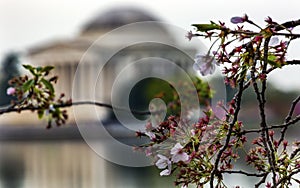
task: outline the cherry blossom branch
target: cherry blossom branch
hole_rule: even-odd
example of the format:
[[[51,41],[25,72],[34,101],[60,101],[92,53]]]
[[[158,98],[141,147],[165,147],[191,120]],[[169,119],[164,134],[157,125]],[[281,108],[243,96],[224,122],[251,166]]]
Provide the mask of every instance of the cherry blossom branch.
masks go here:
[[[286,64],[289,65],[300,65],[300,60],[289,60],[291,61],[287,61]]]
[[[297,157],[296,156],[300,151],[300,147],[299,147],[291,153],[290,158],[293,159],[295,158],[293,157]]]
[[[55,104],[54,107],[61,108],[67,108],[72,106],[87,105],[94,105],[100,107],[124,111],[129,111],[137,115],[151,115],[151,112],[147,111],[129,110],[127,108],[119,107],[112,106],[111,104],[101,103],[102,102],[86,101],[79,101],[77,102],[72,102],[60,104]],[[15,105],[13,105],[6,108],[0,109],[0,115],[8,113],[16,112],[29,111],[33,111],[42,110],[45,108],[41,107],[27,107],[29,106],[24,107],[14,108]],[[153,112],[156,113],[160,113],[158,112]]]
[[[283,182],[287,180],[290,181],[291,181],[292,177],[293,176],[299,173],[300,173],[300,169],[298,169],[292,172],[288,175],[282,178],[272,186],[272,188],[276,188],[277,186],[278,185],[279,185]]]
[[[248,31],[231,30],[229,31],[227,30],[228,33],[233,34],[243,34],[251,36],[262,34],[260,32]],[[286,33],[281,33],[277,32],[272,35],[277,36],[279,36],[292,37],[293,39],[300,38],[300,34]],[[196,37],[195,36],[200,37],[204,37],[208,38],[207,35],[203,34],[190,34],[193,35],[192,37]],[[208,37],[220,37],[217,35],[211,35]],[[192,38],[189,36],[185,36],[189,39]]]
[[[286,118],[285,119],[285,123],[288,123],[291,119],[294,112],[295,108],[297,104],[300,100],[300,95],[293,101],[288,114]],[[281,136],[278,142],[280,146],[280,143],[284,140],[285,134],[288,128],[288,126],[285,126],[281,131]]]
[[[265,100],[266,81],[265,78],[262,82],[262,89],[260,93],[257,83],[255,79],[255,74],[254,76],[256,63],[255,59],[252,66],[251,75],[252,80],[253,84],[253,87],[255,92],[259,107],[261,121],[260,124],[261,128],[265,131],[261,131],[261,135],[263,142],[262,142],[267,154],[267,157],[274,177],[276,177],[275,171],[274,156],[273,154],[274,150],[268,134],[268,131],[266,130],[267,124],[266,125],[265,107],[266,98]],[[268,51],[268,45],[270,38],[269,38],[265,40],[264,47],[264,61],[262,73],[266,74],[267,63]],[[275,179],[273,179],[273,182],[275,182]]]
[[[262,34],[259,32],[247,31],[231,30],[227,33],[234,34],[243,34],[251,36]],[[274,36],[279,36],[292,37],[293,39],[300,38],[300,34],[286,33],[279,33],[277,32],[272,35]]]
[[[267,154],[269,159],[269,163],[271,167],[271,170],[273,174],[272,178],[273,180],[273,182],[274,186],[276,182],[276,178],[275,165],[276,167],[275,161],[275,157],[273,145],[270,139],[270,137],[267,130],[264,132],[265,131],[262,132],[263,142],[267,142],[269,149],[265,148],[267,149]],[[259,104],[259,106],[261,117],[261,127],[263,128],[267,127],[265,111],[265,107],[266,99],[265,94],[267,86],[267,83],[265,78],[262,82],[262,89],[261,94],[262,104]],[[266,38],[264,44],[264,61],[262,73],[266,75],[266,73],[268,58],[269,47],[270,37],[268,38]]]
[[[289,60],[285,62],[287,63],[283,65],[281,66],[294,65],[300,65],[300,60]],[[246,82],[243,88],[245,90],[252,84],[253,80],[251,78],[250,80]],[[266,74],[268,74],[277,68],[273,67],[272,67],[265,71]],[[257,80],[259,77],[259,75],[255,75],[257,76],[254,76],[254,80]]]
[[[162,170],[160,175],[169,175],[173,173],[177,173],[175,184],[186,188],[190,183],[201,187],[208,184],[213,188],[215,180],[219,180],[217,186],[225,186],[222,177],[224,173],[231,174],[240,174],[259,178],[259,182],[255,184],[257,188],[266,182],[266,187],[287,186],[293,179],[293,175],[300,173],[299,165],[300,142],[295,142],[298,148],[291,151],[287,150],[288,142],[284,140],[288,128],[300,121],[300,115],[293,116],[296,106],[300,100],[300,95],[293,101],[286,117],[282,124],[270,126],[267,122],[266,103],[267,78],[269,73],[286,65],[300,65],[300,60],[286,60],[286,53],[291,41],[300,38],[300,34],[293,34],[291,29],[300,25],[300,19],[279,24],[273,21],[270,17],[265,20],[267,24],[264,28],[251,21],[246,14],[244,17],[232,17],[231,22],[235,24],[246,23],[256,27],[257,32],[244,29],[244,25],[237,25],[236,30],[226,27],[223,22],[204,24],[193,24],[197,29],[196,33],[188,32],[186,37],[190,40],[198,36],[210,39],[212,44],[206,55],[197,55],[194,66],[204,76],[214,73],[215,66],[224,65],[225,83],[238,90],[228,105],[223,107],[226,113],[226,118],[216,118],[211,108],[204,112],[205,116],[200,118],[197,123],[191,125],[188,121],[183,120],[179,115],[170,115],[155,127],[148,123],[144,132],[137,131],[137,137],[147,136],[151,143],[140,146],[145,150],[147,156],[153,156],[157,167]],[[133,110],[104,103],[92,101],[82,101],[74,102],[70,100],[64,101],[62,95],[59,99],[55,99],[54,85],[57,79],[56,77],[48,78],[49,71],[54,68],[50,66],[44,67],[33,67],[29,65],[23,66],[31,72],[31,77],[21,77],[12,81],[11,94],[16,97],[15,104],[0,110],[0,114],[25,111],[36,111],[40,119],[45,115],[49,119],[47,127],[51,127],[51,121],[55,121],[57,125],[64,124],[67,119],[67,111],[60,109],[73,106],[88,105],[129,112],[139,115],[150,115],[154,112]],[[243,129],[243,123],[238,118],[241,107],[243,92],[252,87],[255,92],[259,112],[259,129]],[[246,162],[255,168],[257,173],[252,173],[241,170],[234,170],[233,163],[239,156],[238,149],[242,149],[247,141],[245,134],[256,133],[260,136],[252,141],[255,146],[247,151]],[[274,129],[281,129],[281,136],[278,142],[274,137]],[[167,107],[181,110],[176,105],[180,103],[175,96],[176,102]],[[210,98],[210,91],[206,90],[205,97]],[[265,180],[271,175],[273,184]],[[173,139],[172,142],[163,142],[169,138]],[[280,42],[278,36],[286,36]],[[218,37],[213,42],[210,37]],[[271,38],[278,42],[270,43]],[[217,51],[212,51],[216,45]],[[205,140],[214,140],[209,143]],[[209,139],[203,139],[206,135]],[[160,110],[153,113],[160,113]],[[282,147],[278,148],[282,142]]]
[[[213,167],[209,176],[209,183],[211,188],[214,188],[214,180],[218,179],[218,187],[222,182],[222,173],[237,173],[252,176],[257,176],[262,177],[255,187],[258,187],[265,182],[270,173],[273,183],[267,182],[266,187],[276,186],[277,178],[281,180],[281,186],[288,185],[289,182],[283,179],[288,175],[280,171],[296,170],[295,164],[299,166],[298,158],[299,149],[294,150],[291,155],[292,158],[297,157],[287,164],[283,162],[288,152],[286,149],[288,142],[284,141],[285,133],[289,126],[294,124],[300,120],[299,115],[292,119],[292,115],[296,105],[300,99],[296,99],[292,105],[288,115],[283,124],[268,126],[265,108],[266,101],[267,75],[272,71],[287,65],[300,65],[300,60],[290,60],[286,61],[286,55],[290,42],[295,39],[300,38],[300,34],[293,34],[291,29],[300,25],[300,20],[286,22],[282,24],[274,23],[270,17],[265,20],[267,24],[265,28],[259,26],[252,21],[246,15],[243,17],[232,17],[231,22],[235,24],[248,23],[257,27],[261,31],[257,32],[250,31],[243,28],[244,25],[238,25],[236,30],[232,30],[226,27],[224,22],[205,24],[194,24],[198,32],[206,38],[217,37],[221,39],[216,51],[213,54],[218,64],[229,65],[224,67],[225,83],[234,88],[238,87],[238,90],[229,105],[228,109],[224,107],[226,113],[226,118],[221,124],[220,131],[217,138],[221,140],[211,147],[216,149],[212,150],[215,161],[210,165]],[[242,93],[252,85],[258,102],[260,121],[260,129],[242,130],[239,126],[242,122],[237,121]],[[257,173],[248,173],[243,171],[227,170],[232,168],[231,159],[226,157],[233,154],[232,147],[236,140],[240,140],[244,135],[250,133],[257,133],[261,135],[252,142],[259,147],[249,149],[246,160],[249,165],[253,165],[261,174]],[[203,59],[206,64],[195,63],[200,70],[201,75],[211,74],[209,67],[213,67],[214,61],[209,58]],[[274,133],[273,129],[278,129],[282,129],[281,139],[278,141],[273,138]],[[250,79],[244,79],[249,70],[251,74]],[[281,153],[277,151],[281,142],[283,142]],[[284,40],[279,41],[279,38],[273,36],[286,36]],[[227,40],[231,36],[236,40]],[[287,33],[279,32],[285,29]],[[192,34],[191,37],[200,35]],[[214,47],[214,42],[210,48]],[[292,174],[289,178],[291,180]]]
[[[289,122],[281,124],[282,125],[275,125],[259,129],[256,129],[244,130],[240,132],[240,135],[244,135],[250,133],[261,133],[263,131],[274,129],[278,129],[287,127],[288,126],[293,125],[299,121],[300,121],[300,115],[296,116],[293,120],[292,118]]]
[[[288,28],[292,28],[296,27],[300,25],[300,19],[293,21],[289,21],[279,25],[277,24],[275,27],[275,31],[278,31],[283,30]]]
[[[221,173],[236,174],[242,174],[247,176],[258,177],[262,177],[266,175],[267,174],[269,173],[251,173],[240,170],[223,170],[225,171],[221,171]]]
[[[239,82],[239,90],[236,96],[236,107],[234,113],[233,118],[229,126],[228,131],[226,136],[226,140],[223,146],[218,153],[215,161],[213,170],[210,177],[210,187],[213,188],[214,178],[218,170],[220,160],[223,153],[226,149],[227,148],[230,141],[231,136],[233,131],[233,127],[237,120],[240,109],[242,96],[243,92],[244,78]]]
[[[261,184],[263,184],[265,182],[268,175],[268,173],[265,173],[264,175],[259,182],[255,184],[255,188],[259,188]]]

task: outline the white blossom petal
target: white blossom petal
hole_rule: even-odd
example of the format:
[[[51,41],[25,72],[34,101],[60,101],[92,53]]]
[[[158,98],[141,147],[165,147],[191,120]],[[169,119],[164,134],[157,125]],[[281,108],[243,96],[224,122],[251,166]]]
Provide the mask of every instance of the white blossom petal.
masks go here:
[[[182,152],[177,154],[176,154],[172,156],[172,160],[174,163],[178,163],[180,161],[187,162],[189,160],[189,156],[186,152]]]
[[[145,132],[145,133],[151,140],[156,138],[156,136],[153,132],[149,131]]]
[[[171,152],[171,156],[172,155],[179,153],[183,148],[183,147],[180,143],[176,143],[174,147],[172,148],[170,154]]]
[[[50,105],[49,106],[49,111],[55,111],[54,105],[52,104]]]
[[[193,31],[189,31],[186,36],[186,38],[190,41],[195,35],[191,32]]]
[[[213,74],[215,70],[215,66],[218,65],[220,65],[215,61],[214,57],[207,54],[208,55],[203,55],[197,54],[195,60],[195,64],[194,62],[193,68],[195,71],[199,71],[203,76],[205,76],[209,74]]]
[[[175,163],[176,163],[180,161],[187,162],[189,159],[189,155],[185,152],[182,151],[183,147],[180,143],[177,143],[171,150],[172,159],[171,160]]]
[[[171,171],[168,169],[166,169],[160,172],[160,176],[167,176],[171,174]]]
[[[272,37],[269,42],[269,46],[275,46],[279,44],[279,38],[277,37]]]
[[[158,155],[159,159],[155,164],[159,169],[163,169],[167,167],[170,162],[170,160],[166,157],[162,155],[158,154],[157,157]]]
[[[164,170],[160,173],[160,176],[167,176],[171,174],[172,169],[172,165],[171,161],[168,160],[168,165],[167,163],[168,168]]]
[[[147,147],[145,151],[146,156],[151,156],[152,154],[152,148],[148,147]]]

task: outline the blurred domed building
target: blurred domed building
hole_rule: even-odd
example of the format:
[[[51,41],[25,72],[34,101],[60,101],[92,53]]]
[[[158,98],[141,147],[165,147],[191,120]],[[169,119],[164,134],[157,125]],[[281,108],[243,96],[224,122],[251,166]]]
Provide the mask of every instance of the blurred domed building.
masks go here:
[[[27,61],[36,66],[43,66],[50,65],[55,66],[53,74],[60,76],[56,88],[57,95],[64,92],[67,98],[72,97],[73,101],[95,101],[111,104],[111,94],[113,90],[113,86],[117,80],[123,83],[116,91],[119,103],[129,100],[124,96],[124,90],[131,90],[130,85],[136,82],[141,76],[149,74],[169,74],[173,77],[179,77],[171,66],[159,63],[161,59],[172,62],[185,70],[189,70],[193,64],[193,58],[197,50],[184,37],[186,33],[179,32],[178,36],[170,31],[166,24],[162,24],[160,19],[148,12],[137,8],[122,7],[111,9],[98,15],[82,26],[81,32],[75,37],[71,39],[52,40],[47,43],[38,44],[29,49],[25,57]],[[38,186],[42,185],[55,187],[68,185],[86,187],[101,185],[100,187],[118,187],[119,182],[130,181],[137,187],[142,187],[146,184],[152,184],[158,181],[151,177],[154,172],[136,168],[132,171],[109,164],[103,160],[97,163],[94,162],[99,160],[99,156],[86,147],[86,143],[78,147],[77,143],[71,143],[71,149],[63,144],[60,140],[78,140],[83,142],[82,128],[80,134],[76,126],[67,126],[49,131],[45,129],[47,123],[37,119],[37,115],[30,112],[23,112],[19,114],[11,113],[0,117],[1,125],[13,125],[21,127],[4,126],[0,134],[2,140],[37,140],[37,145],[42,140],[55,140],[60,142],[53,147],[49,147],[48,143],[39,147],[25,147],[17,148],[12,144],[14,150],[27,153],[24,158],[24,166],[29,169],[26,174],[31,179],[25,182],[24,187],[32,187],[31,181]],[[94,106],[79,106],[72,108],[80,111],[79,118],[76,113],[76,123],[78,119],[86,123],[86,128],[95,135],[97,139],[101,138],[96,120]],[[138,145],[136,138],[132,138],[132,134],[127,133],[119,126],[108,126],[114,138],[119,138],[126,143]],[[141,67],[129,66],[143,59],[151,59],[152,57],[157,58],[149,63],[155,63],[155,66],[146,64]],[[139,89],[133,93],[135,105],[138,105],[145,96]],[[112,111],[101,108],[97,108],[98,117],[111,117]],[[67,123],[74,124],[75,118],[73,111],[69,109],[70,116]],[[176,39],[180,38],[189,45],[183,46]],[[159,182],[156,186],[164,186]],[[27,142],[31,145],[35,142]],[[107,152],[111,154],[109,147]],[[106,151],[106,147],[101,150]]]
[[[153,15],[148,12],[146,12],[143,10],[137,8],[127,7],[119,7],[117,8],[109,9],[109,10],[100,14],[84,25],[81,33],[82,35],[91,36],[94,34],[92,33],[96,34],[96,37],[99,37],[99,33],[105,31],[103,32],[108,32],[112,30],[128,24],[139,22],[152,21],[160,21],[160,19]]]
[[[180,38],[188,42],[184,37],[185,33],[181,33],[182,36],[176,36],[165,25],[161,20],[154,15],[142,9],[129,7],[120,7],[110,9],[96,16],[88,22],[84,24],[81,31],[76,38],[69,39],[53,40],[48,43],[39,44],[29,49],[26,55],[26,59],[34,65],[39,66],[51,65],[55,67],[54,74],[60,76],[56,88],[57,95],[64,93],[67,97],[72,97],[73,101],[94,100],[106,103],[111,103],[111,93],[114,82],[122,70],[131,63],[144,58],[155,57],[166,59],[180,66],[185,70],[190,70],[193,63],[193,58],[197,50],[191,45],[181,46],[175,38]],[[131,70],[127,78],[123,79],[124,83],[135,81],[134,75],[158,71],[163,72],[171,71],[168,66],[163,67],[157,63],[157,66],[144,66],[143,70]],[[86,111],[82,107],[82,117],[88,120],[90,112]],[[103,109],[99,113],[108,115]]]

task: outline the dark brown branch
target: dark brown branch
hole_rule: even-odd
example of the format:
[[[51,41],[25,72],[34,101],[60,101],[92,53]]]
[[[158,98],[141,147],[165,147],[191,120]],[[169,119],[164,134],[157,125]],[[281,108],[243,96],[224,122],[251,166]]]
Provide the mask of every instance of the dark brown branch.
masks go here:
[[[103,103],[90,101],[81,101],[77,102],[74,102],[69,105],[70,106],[87,105],[95,105],[95,106],[108,108],[122,111],[129,111],[133,113],[133,114],[140,115],[151,115],[151,112],[149,111],[145,111],[133,110],[122,107],[119,107],[113,106],[110,104]],[[60,107],[69,107],[67,106],[57,106]],[[161,111],[156,112],[158,113]]]
[[[300,19],[298,20],[285,22],[285,23],[278,25],[275,27],[275,31],[280,31],[288,28],[292,28],[296,27],[300,25]]]
[[[268,130],[265,130],[265,133],[263,130],[262,134],[263,142],[265,142],[268,144],[268,148],[269,149],[265,148],[267,152],[269,162],[273,176],[272,175],[273,183],[274,185],[276,182],[276,178],[275,165],[276,167],[275,160],[275,151],[273,147],[273,143],[271,142],[270,137],[268,133]],[[267,86],[267,84],[266,79],[262,81],[262,85],[261,96],[262,102],[259,106],[261,117],[261,127],[266,129],[267,125],[265,111],[265,107],[266,99],[265,94]],[[266,75],[267,66],[268,58],[268,53],[270,37],[268,38],[266,38],[264,44],[264,61],[262,73]]]
[[[290,61],[286,61],[286,65],[282,65],[284,66],[291,65],[300,65],[300,60],[288,60]],[[243,89],[245,90],[251,85],[252,81],[252,79],[248,81],[247,81],[244,86]],[[268,74],[277,68],[273,67],[271,69],[270,67],[267,71],[266,69],[266,74]],[[256,75],[254,80],[257,80],[259,77],[260,76]]]
[[[289,60],[291,61],[286,61],[287,65],[300,65],[300,60]]]
[[[255,183],[255,188],[259,188],[261,184],[263,184],[265,182],[268,175],[268,173],[265,173],[265,174],[261,180],[256,184]]]
[[[286,127],[290,125],[292,125],[296,123],[300,120],[300,115],[297,116],[293,119],[288,122],[281,125],[274,125],[270,127],[269,128],[269,129],[282,128]]]
[[[262,177],[266,175],[266,173],[260,173],[262,174],[254,173],[250,173],[240,170],[235,170],[237,171],[233,170],[229,170],[231,171],[225,170],[223,171],[221,171],[221,173],[236,174],[242,174],[248,176],[258,177]]]
[[[243,34],[251,36],[260,35],[262,34],[260,32],[246,31],[232,30],[230,31],[229,32],[229,33],[234,34]],[[290,37],[294,39],[299,38],[300,38],[300,34],[286,33],[279,33],[277,32],[272,34],[275,36],[281,36]]]
[[[121,107],[117,107],[113,106],[110,104],[103,103],[90,101],[78,101],[80,102],[76,102],[59,104],[54,105],[54,107],[65,108],[73,106],[84,105],[94,105],[100,107],[124,111],[129,111],[137,115],[151,115],[151,112],[147,111],[130,110],[130,109],[125,108]],[[13,107],[9,107],[0,110],[0,115],[7,113],[16,112],[27,111],[31,111],[42,110],[45,108],[39,107],[23,107],[17,108]]]
[[[210,181],[210,187],[213,188],[214,178],[215,174],[217,173],[220,160],[223,153],[227,148],[230,141],[231,135],[233,131],[234,124],[236,123],[240,109],[242,96],[243,92],[244,78],[241,78],[241,80],[239,83],[239,90],[237,94],[235,99],[236,101],[236,107],[234,112],[233,119],[231,122],[227,133],[225,142],[223,146],[220,150],[217,155],[216,160],[214,164],[214,168],[211,174]],[[242,73],[241,75],[247,75]]]
[[[291,159],[293,159],[300,151],[300,147],[299,147],[291,153],[290,158]]]
[[[300,99],[300,95],[293,101],[288,114],[286,118],[285,119],[285,123],[288,123],[291,119],[294,112],[296,106]],[[284,140],[285,134],[288,128],[288,126],[284,126],[286,127],[282,128],[281,132],[281,136],[278,142],[278,145],[280,145],[280,143]]]
[[[279,185],[285,181],[287,180],[290,181],[292,177],[293,176],[299,173],[300,173],[300,169],[298,169],[292,172],[287,176],[285,176],[282,178],[276,183],[275,183],[273,187],[275,187],[273,188],[277,187],[277,185]]]
[[[255,56],[252,52],[252,54],[254,57],[254,59],[251,71],[251,80],[253,84],[254,92],[255,92],[259,107],[261,123],[260,121],[261,131],[260,132],[262,139],[264,148],[267,154],[267,158],[270,165],[273,176],[273,181],[275,184],[275,180],[276,172],[275,174],[274,154],[274,150],[268,134],[265,111],[265,106],[266,100],[265,96],[266,86],[266,80],[262,80],[262,88],[260,93],[259,89],[258,84],[257,85],[255,73],[256,61]],[[262,73],[266,75],[267,74],[268,50],[268,44],[270,40],[270,36],[269,38],[265,39],[264,46],[264,56],[263,62]],[[264,183],[261,181],[265,179],[264,177],[259,183],[259,184]]]
[[[262,133],[260,132],[273,129],[277,129],[286,127],[294,124],[298,122],[299,120],[300,122],[300,115],[297,116],[293,119],[286,123],[284,123],[280,125],[274,125],[269,127],[258,129],[243,130],[240,134],[243,135],[250,133]]]
[[[300,34],[285,33],[273,33],[274,36],[277,36],[275,35],[280,36],[291,37],[293,39],[300,38]]]

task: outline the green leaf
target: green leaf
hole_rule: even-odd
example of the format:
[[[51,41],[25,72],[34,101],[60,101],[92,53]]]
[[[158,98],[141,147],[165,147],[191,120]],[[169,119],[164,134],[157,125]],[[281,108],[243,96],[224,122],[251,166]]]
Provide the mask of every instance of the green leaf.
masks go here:
[[[30,70],[31,69],[35,69],[30,65],[24,65],[26,64],[22,65],[25,69]]]
[[[276,62],[277,57],[273,54],[269,54],[268,57],[268,62],[269,64],[274,66],[278,68],[281,68],[282,66],[280,63]]]
[[[222,27],[219,25],[213,22],[210,23],[212,24],[192,24],[192,26],[196,27],[198,31],[203,32],[209,31],[212,30],[220,30]]]
[[[42,67],[38,66],[37,68],[36,66],[36,70],[39,72],[43,71],[42,70]]]
[[[48,72],[52,70],[53,69],[55,68],[52,66],[46,66],[42,68],[41,72]]]
[[[22,90],[25,92],[29,90],[34,84],[34,80],[32,79],[27,81],[22,85]]]
[[[54,94],[54,88],[52,84],[47,80],[43,78],[42,77],[41,81],[45,86],[51,93],[52,94]]]
[[[268,61],[274,62],[276,60],[276,56],[273,54],[269,54],[268,57]]]
[[[23,65],[24,68],[28,70],[34,75],[36,75],[35,68],[30,65]]]

